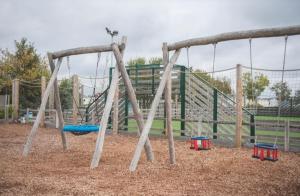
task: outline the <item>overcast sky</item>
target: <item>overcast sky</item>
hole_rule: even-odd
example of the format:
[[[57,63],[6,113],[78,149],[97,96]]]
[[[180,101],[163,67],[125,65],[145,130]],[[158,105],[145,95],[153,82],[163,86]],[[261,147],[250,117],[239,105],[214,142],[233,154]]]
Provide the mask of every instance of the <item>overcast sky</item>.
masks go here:
[[[226,1],[200,0],[162,1],[122,0],[118,1],[110,0],[103,1],[99,0],[80,1],[72,0],[0,0],[0,48],[7,48],[14,51],[14,40],[20,40],[23,36],[33,42],[39,53],[44,56],[47,51],[54,51],[77,47],[110,43],[110,37],[106,34],[105,27],[120,31],[119,39],[125,34],[128,38],[128,44],[125,54],[125,61],[139,56],[146,57],[161,56],[162,41],[170,43],[190,38],[206,36],[226,32],[251,29],[295,25],[300,24],[300,0],[260,0],[242,1],[236,0]],[[284,37],[277,38],[257,39],[253,40],[253,67],[281,69],[282,65]],[[248,40],[221,43],[217,44],[216,61],[216,70],[232,67],[238,63],[249,65],[249,44]],[[190,48],[190,63],[193,67],[209,71],[212,71],[213,45],[194,47]],[[73,73],[77,72],[83,75],[94,75],[97,56],[93,55],[83,55],[79,57],[71,57],[70,61]],[[300,36],[293,36],[288,38],[287,57],[287,69],[300,68]],[[183,50],[177,64],[187,64],[186,52]],[[109,56],[102,54],[101,62],[103,67],[105,61]],[[63,74],[67,73],[64,66],[60,73]]]

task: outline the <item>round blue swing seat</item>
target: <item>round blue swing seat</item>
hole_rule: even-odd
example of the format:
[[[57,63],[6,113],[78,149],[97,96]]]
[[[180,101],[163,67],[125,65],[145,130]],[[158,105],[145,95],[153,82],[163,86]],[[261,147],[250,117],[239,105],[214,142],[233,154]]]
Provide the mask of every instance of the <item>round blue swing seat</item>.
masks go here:
[[[98,132],[100,126],[96,125],[86,124],[82,125],[66,125],[63,127],[63,131],[66,132],[79,133],[83,133]]]

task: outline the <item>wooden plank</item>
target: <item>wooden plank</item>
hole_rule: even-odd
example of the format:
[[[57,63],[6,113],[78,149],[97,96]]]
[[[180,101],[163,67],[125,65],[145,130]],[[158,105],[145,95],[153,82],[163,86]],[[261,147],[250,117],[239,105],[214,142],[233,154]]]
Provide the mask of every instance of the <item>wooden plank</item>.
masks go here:
[[[132,109],[134,113],[139,130],[138,134],[140,134],[144,128],[144,125],[143,116],[139,108],[134,89],[128,75],[123,61],[117,46],[114,44],[113,43],[112,48],[117,62],[118,68],[119,68],[125,85],[129,99],[132,105]],[[148,137],[146,137],[146,142],[144,145],[144,146],[146,153],[147,159],[148,161],[152,161],[154,158],[151,145]]]
[[[62,60],[63,59],[59,58],[57,63],[49,82],[45,91],[45,93],[41,103],[39,111],[33,126],[29,135],[23,151],[23,156],[27,156],[31,148],[33,139],[37,132],[42,116],[43,113],[45,109],[50,92],[58,73]]]
[[[75,55],[83,54],[94,53],[107,52],[112,51],[112,49],[111,45],[100,45],[102,46],[98,46],[82,47],[70,49],[54,52],[52,54],[52,58],[54,59],[68,56]],[[126,47],[124,46],[126,45],[122,44],[117,47],[121,48],[119,49],[122,50]]]
[[[110,87],[108,92],[107,101],[105,105],[102,117],[100,123],[100,125],[97,138],[95,149],[90,167],[91,169],[96,168],[99,164],[100,159],[103,151],[103,147],[104,143],[106,128],[107,130],[108,119],[112,108],[113,100],[114,96],[116,92],[117,83],[119,76],[119,72],[117,67],[116,66],[111,82]]]
[[[173,55],[170,61],[166,67],[160,83],[153,101],[151,106],[151,110],[148,115],[146,123],[140,137],[133,157],[129,168],[130,171],[135,171],[136,168],[141,155],[142,149],[148,137],[148,136],[153,120],[162,95],[168,78],[171,71],[179,56],[180,52],[180,50],[176,50]]]
[[[199,45],[205,45],[217,43],[226,41],[253,38],[271,37],[286,36],[299,35],[300,33],[300,25],[295,25],[297,26],[292,26],[276,28],[257,29],[255,30],[241,31],[218,34],[218,35],[204,37],[185,40],[173,43],[168,45],[168,50],[175,50],[187,47]]]
[[[165,90],[165,98],[166,118],[166,131],[168,138],[169,156],[171,165],[176,163],[175,152],[174,141],[173,136],[172,117],[172,97],[171,99],[172,91],[172,87],[171,70],[168,76],[167,75],[167,80]],[[163,49],[162,47],[163,53],[163,65],[165,66],[165,70],[169,62],[169,53],[167,47],[167,43],[163,43]]]
[[[105,105],[100,123],[95,149],[91,163],[90,168],[94,168],[98,166],[102,155],[105,137],[106,127],[107,129],[108,120],[112,107],[113,102],[117,87],[119,78],[119,71],[118,67],[116,67],[111,81],[110,87],[108,91],[107,100]],[[125,50],[126,41],[126,37],[122,37],[122,44],[120,45],[124,46],[122,50]],[[121,53],[121,57],[122,59],[122,55]]]
[[[236,127],[235,142],[235,146],[236,148],[240,148],[241,146],[241,140],[242,122],[243,117],[242,106],[243,97],[242,76],[242,72],[241,65],[239,64],[237,64],[236,73]]]

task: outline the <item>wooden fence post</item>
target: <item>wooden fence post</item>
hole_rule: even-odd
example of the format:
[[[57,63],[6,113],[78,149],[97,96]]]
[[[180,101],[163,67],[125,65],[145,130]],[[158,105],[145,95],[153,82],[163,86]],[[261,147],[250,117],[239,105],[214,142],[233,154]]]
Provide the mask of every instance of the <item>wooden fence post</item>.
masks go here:
[[[170,162],[171,164],[175,164],[176,160],[175,159],[175,150],[173,136],[172,117],[172,97],[171,99],[172,91],[172,79],[171,77],[172,71],[171,71],[168,76],[165,88],[165,98],[166,118],[166,133],[168,138],[169,150],[169,154]],[[162,47],[163,53],[163,64],[166,70],[166,68],[169,62],[169,54],[167,46],[167,43],[163,43],[163,49]]]
[[[45,92],[46,86],[46,80],[45,76],[42,76],[41,79],[41,101],[43,97]],[[41,127],[45,127],[45,111],[46,110],[42,111],[41,121],[40,125]]]
[[[49,114],[51,117],[51,119],[56,119],[56,112],[54,112],[54,88],[52,88],[50,92],[48,103],[48,107],[50,111]],[[54,120],[54,124],[56,123]]]
[[[236,69],[236,129],[235,146],[236,148],[240,148],[241,146],[241,141],[242,123],[243,118],[242,105],[243,99],[242,74],[242,66],[239,64],[237,64]]]
[[[284,122],[285,128],[284,143],[284,149],[285,151],[289,151],[289,134],[290,126],[290,122],[289,120],[285,120],[285,124]]]
[[[115,94],[114,99],[113,114],[113,123],[112,121],[113,127],[112,132],[113,134],[117,134],[118,132],[118,126],[119,122],[118,124],[119,119],[118,121],[119,109],[119,85],[118,87],[119,82],[118,81]]]
[[[18,79],[14,79],[12,85],[12,97],[13,113],[13,120],[18,120],[19,114],[19,88],[20,80]]]
[[[79,82],[78,75],[73,75],[72,79],[73,95],[72,94],[73,98],[73,105],[72,109],[73,113],[73,124],[77,124],[78,118],[79,102]]]

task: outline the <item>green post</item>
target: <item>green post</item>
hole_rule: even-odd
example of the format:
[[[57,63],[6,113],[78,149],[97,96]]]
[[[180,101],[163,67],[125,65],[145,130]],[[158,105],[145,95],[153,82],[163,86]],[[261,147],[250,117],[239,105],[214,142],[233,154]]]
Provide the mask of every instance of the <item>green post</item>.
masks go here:
[[[110,67],[109,74],[109,86],[110,86],[112,78],[112,71],[113,67]]]
[[[255,136],[255,118],[253,114],[251,114],[250,119],[250,136]],[[255,143],[255,139],[250,139],[251,144],[252,143]]]
[[[181,110],[181,136],[185,136],[185,74],[186,68],[185,66],[181,66],[180,69],[180,94]]]
[[[138,91],[137,87],[138,89],[138,66],[136,63],[135,72],[135,85],[136,93]]]
[[[125,87],[125,130],[128,131],[128,103],[129,105],[128,98],[128,93]],[[130,77],[130,71],[131,70],[127,69],[128,76]]]
[[[156,94],[155,93],[154,84],[154,68],[152,68],[152,95]]]
[[[217,112],[218,106],[217,108],[218,104],[218,93],[217,89],[214,88],[213,95],[213,133],[217,133],[218,127],[217,128],[218,124],[218,120],[217,115],[218,117],[218,110]],[[217,136],[215,135],[214,134],[213,139],[217,139]]]

